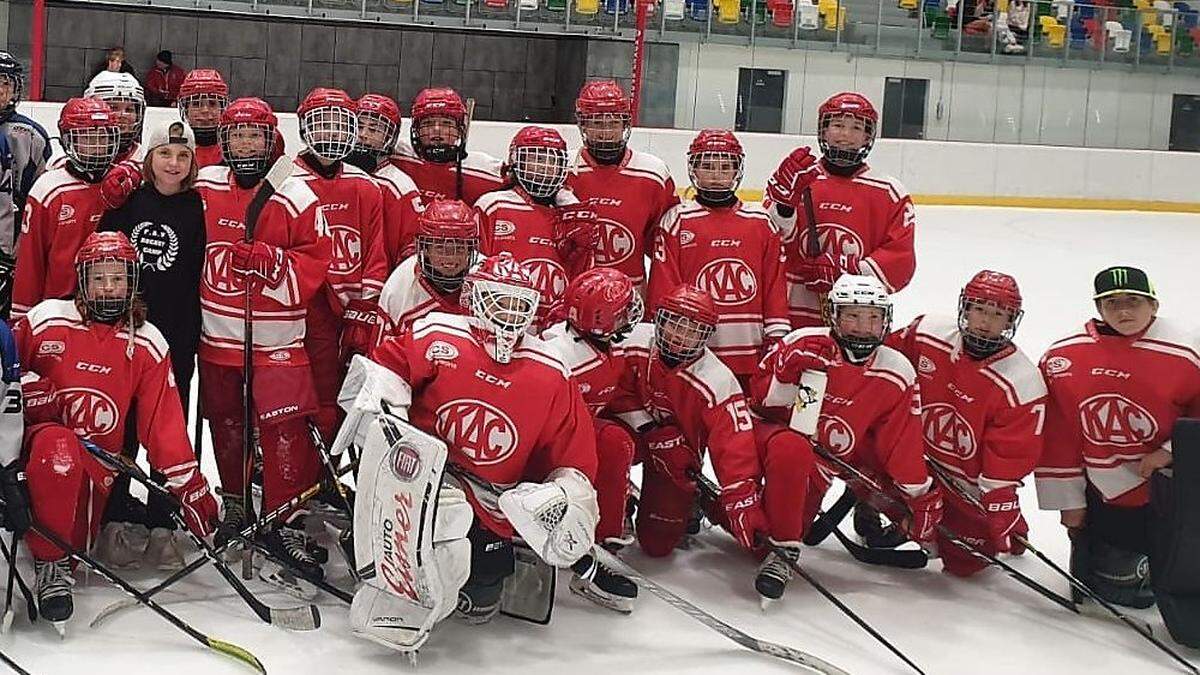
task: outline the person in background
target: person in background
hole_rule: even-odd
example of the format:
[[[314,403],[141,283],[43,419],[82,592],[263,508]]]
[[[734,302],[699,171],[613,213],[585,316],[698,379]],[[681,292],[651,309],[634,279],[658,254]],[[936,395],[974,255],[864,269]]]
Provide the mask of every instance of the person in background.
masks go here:
[[[157,54],[154,65],[145,75],[145,91],[147,105],[168,107],[175,106],[179,95],[180,87],[187,73],[179,66],[174,64],[172,52],[168,50],[162,50]]]
[[[92,72],[89,81],[101,72],[126,73],[137,76],[135,70],[126,60],[125,49],[121,46],[114,46],[106,51],[105,58]]]

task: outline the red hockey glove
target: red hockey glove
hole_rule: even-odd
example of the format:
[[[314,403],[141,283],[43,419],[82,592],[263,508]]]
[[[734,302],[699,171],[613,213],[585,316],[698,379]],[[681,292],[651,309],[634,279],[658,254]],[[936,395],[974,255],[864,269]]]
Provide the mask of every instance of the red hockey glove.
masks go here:
[[[824,335],[814,335],[803,337],[793,342],[781,345],[774,359],[773,368],[774,377],[780,382],[787,384],[797,384],[803,372],[810,370],[826,370],[835,365],[840,350],[833,339]]]
[[[353,299],[349,301],[343,315],[343,326],[340,339],[340,356],[342,363],[347,362],[352,354],[369,355],[380,339],[383,323],[377,304],[372,300]]]
[[[747,479],[722,488],[718,502],[726,517],[730,531],[741,546],[749,550],[754,550],[760,537],[766,537],[769,532],[768,522],[761,503],[761,494],[756,481]]]
[[[257,241],[247,243],[243,241],[235,243],[232,253],[232,267],[236,273],[244,275],[255,275],[266,281],[269,286],[273,287],[278,285],[282,279],[284,271],[284,252],[281,248]]]
[[[590,261],[590,257],[598,247],[600,234],[597,213],[589,208],[578,204],[558,208],[558,220],[555,225],[555,240],[559,255],[566,261],[577,261],[584,258]],[[575,262],[571,266],[579,264]]]
[[[911,539],[919,543],[933,541],[936,532],[936,528],[942,519],[943,505],[942,496],[937,485],[931,485],[930,489],[924,494],[916,497],[906,497],[905,501],[911,512],[911,517],[908,523],[907,531]]]
[[[771,201],[777,204],[783,204],[796,208],[799,202],[799,196],[803,190],[815,181],[819,173],[816,160],[809,147],[801,147],[794,150],[785,158],[768,180],[766,192]]]
[[[162,471],[167,480],[167,486],[181,503],[181,514],[189,530],[200,537],[206,537],[214,531],[214,523],[218,518],[218,505],[196,461],[190,461]]]
[[[143,183],[143,176],[139,167],[134,162],[121,162],[112,167],[101,181],[100,187],[101,199],[107,209],[116,209],[124,205],[130,196]]]
[[[640,437],[645,444],[645,459],[655,471],[664,475],[684,491],[691,492],[695,491],[695,484],[690,476],[692,472],[699,471],[701,466],[698,454],[691,447],[679,428],[674,426],[653,427]]]
[[[796,274],[804,285],[812,292],[820,294],[828,293],[837,279],[843,274],[848,272],[854,274],[859,273],[859,257],[854,255],[842,255],[836,257],[827,252],[814,258],[804,257],[799,259],[795,270]]]
[[[986,516],[991,546],[997,552],[1011,551],[1013,544],[1010,540],[1012,534],[1023,534],[1019,528],[1024,522],[1021,516],[1020,507],[1015,485],[991,490],[982,494],[980,502]]]
[[[62,406],[57,394],[57,389],[54,383],[49,378],[32,376],[27,374],[22,380],[22,392],[25,422],[29,425],[51,422],[61,422],[62,414]]]

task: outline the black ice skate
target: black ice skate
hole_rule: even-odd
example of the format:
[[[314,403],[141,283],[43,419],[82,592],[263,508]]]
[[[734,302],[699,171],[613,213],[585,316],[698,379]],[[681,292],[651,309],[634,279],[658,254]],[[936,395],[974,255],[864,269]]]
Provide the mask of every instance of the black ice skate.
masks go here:
[[[895,524],[883,525],[879,511],[866,504],[860,502],[855,505],[853,520],[855,532],[862,538],[865,545],[871,548],[895,548],[908,541],[908,537],[899,526]]]
[[[240,533],[245,526],[246,514],[243,498],[239,495],[222,492],[221,497],[223,515],[214,536],[214,545],[219,548],[231,540],[236,540],[236,535]],[[236,544],[225,551],[224,555],[226,562],[236,562],[240,557],[241,547]]]
[[[301,528],[288,524],[275,527],[261,538],[262,544],[278,561],[266,560],[259,574],[261,580],[278,587],[293,596],[310,601],[316,594],[316,589],[309,584],[301,584],[305,577],[318,580],[324,580],[323,561],[328,561],[328,551],[308,538]]]
[[[755,582],[755,587],[760,596],[761,605],[764,610],[773,602],[781,598],[793,575],[793,569],[788,565],[788,561],[795,562],[799,559],[800,551],[799,547],[785,546],[777,546],[778,552],[772,549],[760,565]]]
[[[73,614],[73,606],[72,587],[74,583],[68,557],[57,561],[34,561],[36,580],[36,591],[38,602],[38,610],[41,616],[51,622],[61,637],[65,637],[65,624]]]
[[[622,613],[631,613],[638,591],[637,585],[627,577],[611,570],[597,561],[592,555],[588,554],[571,566],[574,574],[570,582],[571,591],[603,607]]]

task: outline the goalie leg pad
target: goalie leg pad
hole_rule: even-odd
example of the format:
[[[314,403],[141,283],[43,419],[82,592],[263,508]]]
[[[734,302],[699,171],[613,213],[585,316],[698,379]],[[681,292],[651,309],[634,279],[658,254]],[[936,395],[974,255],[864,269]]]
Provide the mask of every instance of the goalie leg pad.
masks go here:
[[[500,495],[498,505],[515,530],[542,559],[556,567],[568,567],[588,552],[593,545],[599,516],[596,492],[584,474],[572,467],[562,467],[550,472],[545,483],[521,483]]]
[[[1200,568],[1200,460],[1196,457],[1200,449],[1200,420],[1179,419],[1174,429],[1172,445],[1175,450],[1174,461],[1169,470],[1156,472],[1151,478],[1151,500],[1154,523],[1150,562],[1153,590],[1166,626],[1175,641],[1193,648],[1200,648],[1200,576],[1195,571]]]
[[[1099,539],[1094,533],[1085,531],[1072,538],[1071,573],[1084,581],[1092,591],[1102,598],[1114,604],[1141,609],[1154,605],[1154,597],[1149,584],[1149,563],[1146,555],[1118,548]]]
[[[345,411],[346,416],[338,430],[329,452],[335,457],[351,446],[363,448],[367,434],[376,417],[382,413],[381,401],[386,402],[395,413],[405,416],[412,397],[411,386],[393,371],[360,355],[354,355],[351,360],[341,389],[337,396],[338,405]]]

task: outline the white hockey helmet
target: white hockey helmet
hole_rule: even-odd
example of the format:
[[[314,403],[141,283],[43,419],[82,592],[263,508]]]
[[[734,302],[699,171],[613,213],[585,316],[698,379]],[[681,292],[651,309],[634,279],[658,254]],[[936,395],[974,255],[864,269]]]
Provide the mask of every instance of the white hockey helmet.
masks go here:
[[[532,323],[536,315],[540,297],[527,268],[506,252],[485,259],[468,274],[461,291],[470,310],[472,328],[480,333],[492,357],[499,363],[508,363],[515,348]]]
[[[84,97],[97,98],[109,104],[121,125],[121,141],[119,153],[125,153],[141,137],[145,108],[145,98],[143,88],[132,74],[120,72],[101,71],[90,82],[84,93]]]
[[[865,275],[843,274],[834,284],[826,299],[824,309],[826,322],[830,326],[831,334],[852,361],[860,362],[866,359],[880,346],[890,330],[893,310],[891,298],[882,283],[874,277]],[[861,314],[856,311],[853,317],[843,314],[851,308],[878,308],[880,312]]]

